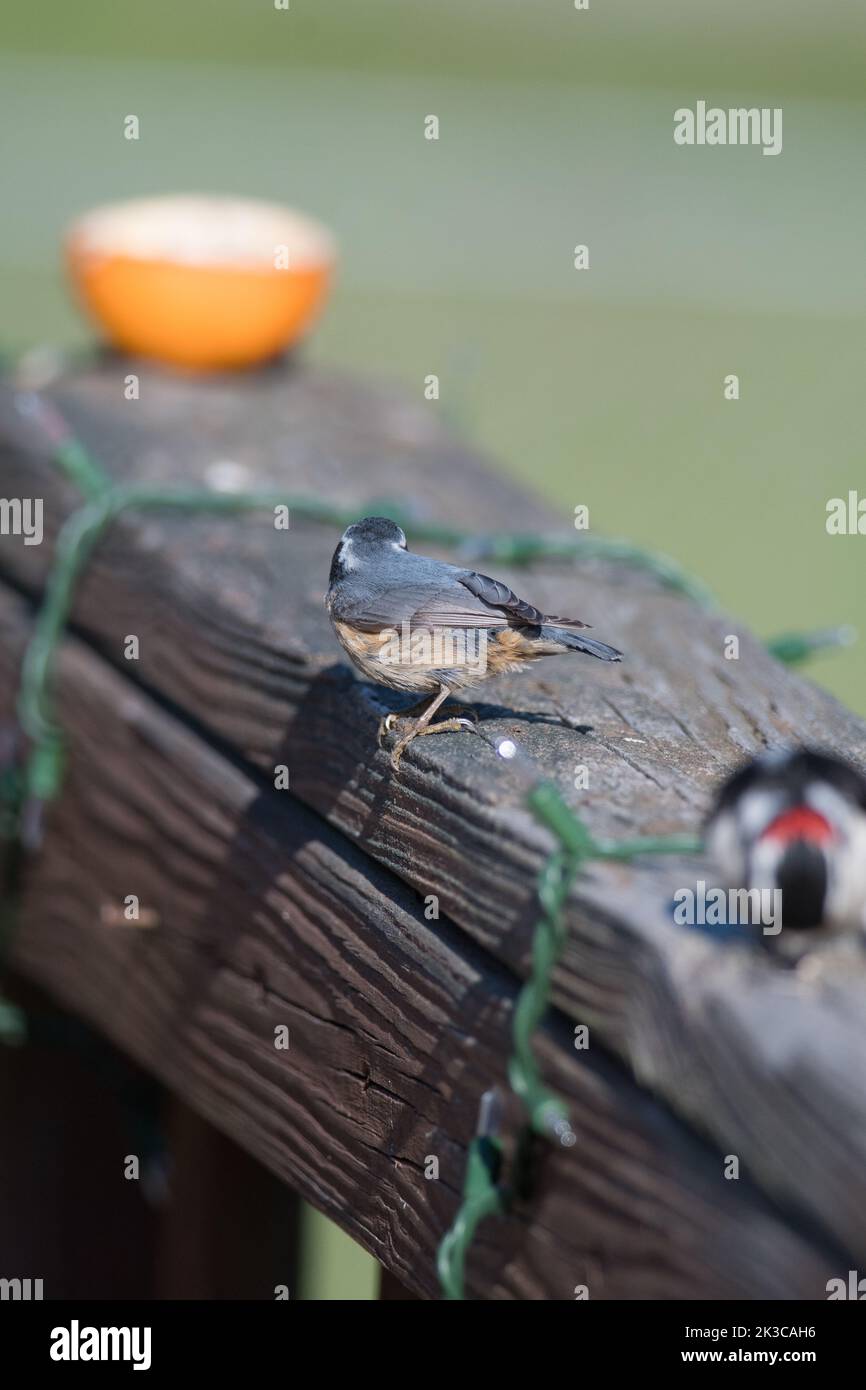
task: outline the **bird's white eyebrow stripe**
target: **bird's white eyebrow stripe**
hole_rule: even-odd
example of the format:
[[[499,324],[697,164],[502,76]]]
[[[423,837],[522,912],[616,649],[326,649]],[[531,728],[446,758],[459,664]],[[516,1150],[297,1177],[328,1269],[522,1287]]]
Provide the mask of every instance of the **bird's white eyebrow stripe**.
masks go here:
[[[348,571],[358,567],[358,563],[352,553],[353,540],[345,537],[341,540],[339,552],[339,559],[343,566]]]

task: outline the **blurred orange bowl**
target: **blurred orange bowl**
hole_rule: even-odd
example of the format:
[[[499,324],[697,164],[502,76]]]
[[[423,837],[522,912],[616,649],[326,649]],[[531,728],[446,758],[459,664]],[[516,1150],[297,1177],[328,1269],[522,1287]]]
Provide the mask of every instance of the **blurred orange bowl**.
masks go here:
[[[169,196],[128,201],[94,209],[72,224],[65,243],[70,278],[84,305],[111,342],[123,351],[190,368],[213,369],[248,366],[265,360],[290,347],[310,328],[324,303],[336,260],[335,243],[328,229],[292,209],[252,200],[203,196]]]

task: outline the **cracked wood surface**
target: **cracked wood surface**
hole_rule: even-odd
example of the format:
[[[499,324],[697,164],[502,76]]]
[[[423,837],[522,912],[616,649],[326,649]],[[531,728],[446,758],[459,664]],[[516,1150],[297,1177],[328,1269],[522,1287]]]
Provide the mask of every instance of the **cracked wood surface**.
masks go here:
[[[494,1081],[502,1084],[516,981],[445,920],[427,921],[420,898],[315,816],[233,766],[72,638],[64,646],[61,692],[71,755],[65,792],[51,814],[44,852],[26,876],[15,966],[89,1021],[344,1228],[419,1295],[436,1296],[435,1247],[454,1215],[480,1093]],[[724,1157],[698,1140],[596,1050],[575,1053],[567,1021],[553,1013],[538,1043],[546,1073],[567,1099],[580,1141],[569,1151],[543,1146],[534,1200],[483,1226],[470,1261],[470,1292],[479,1298],[568,1299],[585,1283],[592,1298],[820,1298],[845,1256],[794,1230],[748,1181],[726,1181]],[[0,586],[0,716],[9,717],[28,614]],[[124,897],[133,890],[158,924],[148,929],[119,924]],[[275,1028],[289,1027],[290,1049],[274,1048]],[[439,1159],[439,1180],[424,1177],[430,1155]]]
[[[400,700],[352,677],[330,633],[322,603],[335,531],[297,519],[289,533],[276,532],[269,517],[222,520],[148,515],[124,517],[93,558],[74,611],[76,624],[98,650],[217,744],[271,778],[275,764],[289,765],[292,794],[418,892],[438,894],[443,914],[511,971],[524,975],[535,908],[534,875],[550,842],[524,810],[517,777],[473,734],[416,741],[396,777],[374,737],[380,715]],[[592,866],[576,886],[570,904],[568,945],[553,986],[558,1007],[621,1058],[635,1076],[723,1152],[739,1155],[744,1171],[779,1203],[866,1260],[866,1085],[863,963],[818,951],[810,978],[782,971],[758,954],[671,923],[673,890],[713,876],[703,860],[658,860],[638,866]],[[562,657],[484,685],[476,701],[488,734],[515,736],[599,836],[696,830],[717,779],[747,754],[780,742],[815,741],[866,765],[865,726],[833,699],[783,668],[732,618],[706,614],[644,575],[598,561],[520,568],[481,564],[548,611],[576,611],[627,655],[622,667]],[[472,529],[568,529],[564,523],[454,444],[435,424],[435,407],[300,369],[227,381],[184,382],[141,367],[141,400],[124,402],[122,386],[129,363],[110,360],[70,374],[50,390],[89,447],[117,477],[180,485],[204,480],[208,464],[228,457],[248,467],[254,485],[310,492],[336,502],[392,496],[419,516]],[[72,498],[5,400],[0,401],[1,489],[6,496],[44,496],[49,544],[29,548],[13,537],[0,543],[0,562],[6,575],[34,593],[43,586],[54,534]],[[593,731],[583,736],[558,720],[555,701]],[[140,637],[140,661],[123,661],[123,638],[130,632]],[[740,634],[740,661],[723,660],[723,636]],[[576,766],[589,769],[589,790],[573,790]]]

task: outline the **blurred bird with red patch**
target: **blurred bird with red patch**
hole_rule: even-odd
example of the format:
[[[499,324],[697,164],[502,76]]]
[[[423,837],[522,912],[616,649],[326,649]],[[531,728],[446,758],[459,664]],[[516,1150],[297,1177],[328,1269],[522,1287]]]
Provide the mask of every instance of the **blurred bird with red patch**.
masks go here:
[[[808,748],[773,752],[757,758],[739,770],[721,787],[707,825],[707,844],[729,887],[781,891],[782,933],[764,940],[790,958],[798,958],[818,939],[852,933],[866,934],[866,778],[855,768],[832,754]]]

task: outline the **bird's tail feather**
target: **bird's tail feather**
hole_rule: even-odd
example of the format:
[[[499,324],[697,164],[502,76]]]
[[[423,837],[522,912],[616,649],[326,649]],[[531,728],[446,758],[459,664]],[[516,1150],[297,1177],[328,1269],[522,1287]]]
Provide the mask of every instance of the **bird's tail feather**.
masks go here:
[[[542,636],[570,649],[589,654],[601,660],[612,662],[619,662],[622,658],[622,653],[616,649],[602,642],[567,629],[556,627],[544,627],[540,630]]]

